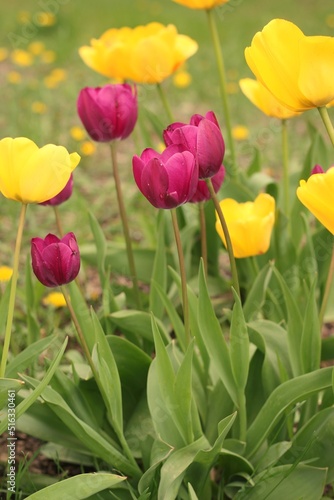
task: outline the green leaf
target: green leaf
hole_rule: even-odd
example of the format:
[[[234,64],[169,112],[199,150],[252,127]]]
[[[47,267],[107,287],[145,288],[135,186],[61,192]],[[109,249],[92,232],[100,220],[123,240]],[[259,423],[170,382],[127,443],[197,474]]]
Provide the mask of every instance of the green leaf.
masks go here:
[[[49,500],[78,500],[85,499],[95,494],[108,488],[112,488],[116,485],[125,480],[126,478],[118,475],[102,472],[94,473],[81,474],[61,481],[55,484],[49,486],[27,497],[27,500],[45,500],[46,498]]]
[[[150,313],[134,310],[127,309],[113,313],[110,316],[111,321],[118,327],[123,331],[128,332],[135,335],[147,340],[153,341],[152,328],[151,321],[151,317]],[[164,337],[168,340],[168,335],[165,331],[164,327],[161,322],[157,319],[157,324],[161,333],[163,333]]]
[[[233,289],[233,292],[235,303],[233,307],[230,330],[230,355],[232,371],[236,386],[239,390],[243,391],[246,385],[247,381],[249,366],[249,340],[247,326],[246,324],[240,299],[236,292]]]
[[[164,309],[164,304],[159,293],[157,293],[156,284],[160,285],[162,291],[165,292],[167,285],[167,260],[166,255],[165,232],[165,212],[161,210],[158,215],[157,246],[154,260],[149,297],[149,310],[153,313],[155,317],[161,319]]]
[[[320,367],[321,351],[321,330],[319,322],[318,308],[316,301],[316,285],[317,281],[315,278],[311,287],[306,305],[304,317],[303,326],[300,349],[301,362],[301,366],[304,373],[314,371]]]
[[[67,285],[70,295],[71,303],[75,312],[76,317],[84,337],[87,345],[91,354],[94,344],[94,327],[91,316],[90,311],[84,298],[76,282],[73,281]]]
[[[23,371],[32,364],[36,361],[41,353],[47,349],[58,340],[56,336],[50,334],[50,336],[40,339],[27,347],[14,357],[10,361],[7,366],[6,370],[6,374],[9,378],[18,376],[18,372]]]
[[[103,286],[105,281],[105,276],[106,272],[105,261],[107,250],[107,246],[105,237],[102,229],[95,216],[89,210],[88,214],[90,227],[93,234],[96,247],[97,255],[97,266],[99,274],[101,286]]]
[[[4,332],[6,323],[7,321],[7,317],[9,301],[11,285],[11,278],[6,285],[5,291],[4,292],[1,297],[0,304],[0,335]]]
[[[227,390],[231,398],[237,406],[238,403],[234,378],[233,376],[230,357],[227,344],[214,310],[208,292],[202,263],[201,263],[199,275],[199,291],[198,314],[198,323],[201,330],[202,339],[205,339],[205,344],[212,361],[212,364]]]
[[[185,435],[187,444],[193,441],[194,437],[191,412],[192,408],[192,367],[194,347],[194,342],[192,341],[189,345],[182,362],[176,374],[174,385],[174,394],[175,402],[179,403],[175,411],[179,421],[182,426],[184,435]]]
[[[248,293],[244,304],[243,305],[243,314],[247,322],[253,319],[256,314],[260,312],[265,300],[267,288],[269,284],[271,278],[272,272],[272,267],[269,263],[262,268],[260,272],[256,277]]]
[[[0,379],[0,410],[1,410],[6,408],[8,403],[9,393],[15,392],[14,393],[16,394],[24,386],[24,382],[19,380],[8,378],[4,378]],[[16,408],[16,403],[15,406]]]
[[[248,430],[247,435],[247,447],[246,452],[248,457],[253,455],[259,449],[271,430],[289,406],[304,400],[313,394],[322,391],[331,386],[333,369],[330,367],[318,370],[295,378],[287,381],[280,385],[272,392]]]

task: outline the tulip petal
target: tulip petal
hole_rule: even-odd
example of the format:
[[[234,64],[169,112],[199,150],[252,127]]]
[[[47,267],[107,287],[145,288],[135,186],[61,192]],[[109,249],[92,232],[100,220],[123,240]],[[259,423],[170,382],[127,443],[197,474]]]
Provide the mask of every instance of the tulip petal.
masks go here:
[[[164,165],[159,158],[154,158],[145,165],[142,171],[141,182],[141,190],[144,195],[152,205],[158,208],[162,207],[162,205],[168,193],[169,185],[169,178],[168,173]]]
[[[199,167],[199,178],[206,178],[211,177],[216,173],[217,173],[223,161],[225,150],[225,144],[220,129],[211,121],[207,119],[203,119],[198,125],[197,144],[197,155]]]

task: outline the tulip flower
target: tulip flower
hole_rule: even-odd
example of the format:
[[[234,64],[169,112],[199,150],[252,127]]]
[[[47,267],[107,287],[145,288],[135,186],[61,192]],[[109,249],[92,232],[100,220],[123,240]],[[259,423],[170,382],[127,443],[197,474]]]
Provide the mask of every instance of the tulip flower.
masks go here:
[[[227,3],[230,0],[172,0],[175,2],[190,8],[195,9],[211,9],[217,6]]]
[[[22,202],[23,204],[34,203],[41,203],[54,197],[66,186],[72,172],[76,167],[80,160],[80,156],[76,153],[69,154],[67,150],[63,147],[50,144],[40,148],[32,141],[22,137],[13,139],[8,137],[0,140],[0,192],[7,198]]]
[[[31,249],[32,265],[34,273],[40,282],[47,287],[54,287],[69,283],[75,279],[79,272],[80,266],[80,255],[78,245],[74,234],[70,232],[61,239],[52,234],[48,234],[44,239],[40,238],[33,238],[31,242]]]
[[[189,201],[192,203],[197,203],[210,200],[211,199],[211,195],[208,188],[205,180],[198,180],[197,189],[193,197]],[[220,169],[211,179],[214,190],[217,194],[224,180],[225,174],[225,167],[222,165]]]
[[[174,72],[190,57],[197,51],[198,47],[197,43],[189,37],[185,35],[178,34],[176,27],[172,25],[165,26],[157,22],[153,22],[146,25],[133,28],[125,27],[118,29],[109,29],[98,39],[93,39],[90,46],[81,47],[78,52],[86,65],[106,77],[121,80],[131,80],[137,83],[160,83]]]
[[[290,22],[282,19],[274,19],[267,24],[261,32],[256,33],[252,41],[251,46],[246,48],[245,53],[246,60],[250,68],[258,80],[285,106],[294,111],[301,112],[313,108],[324,107],[334,99],[334,67],[333,63],[334,51],[334,38],[326,36],[306,36],[297,26]]]
[[[73,174],[71,173],[70,177],[66,185],[61,192],[49,200],[45,201],[46,202],[41,203],[41,205],[48,206],[57,206],[63,203],[69,199],[71,197],[73,189]]]
[[[160,154],[154,150],[149,148],[145,149],[140,156],[133,156],[133,172],[135,180],[139,189],[152,205],[157,208],[168,209],[175,208],[187,202],[192,198],[196,191],[198,180],[198,167],[196,163],[195,158],[189,151],[180,152],[180,148],[176,145],[171,145]]]
[[[309,177],[307,181],[301,180],[298,188],[297,189],[297,196],[303,205],[334,235],[334,207],[333,203],[334,181],[334,167],[331,167],[325,172],[314,173]]]
[[[265,253],[269,249],[271,234],[275,220],[275,201],[273,197],[265,193],[260,193],[253,202],[239,203],[235,199],[228,198],[221,201],[220,205],[224,215],[228,229],[232,244],[233,251],[235,258],[242,258],[259,255]],[[217,215],[216,225],[216,229],[226,247],[226,240],[219,219]]]
[[[287,119],[299,115],[299,113],[284,106],[270,93],[264,85],[258,81],[250,78],[244,78],[239,81],[240,88],[245,96],[257,107],[265,114],[270,117],[281,119]]]
[[[109,84],[102,87],[93,88],[89,87],[84,88],[80,91],[77,103],[77,108],[79,116],[86,130],[92,139],[98,142],[108,142],[117,139],[125,139],[131,134],[137,121],[138,111],[137,95],[130,85],[126,84]]]
[[[196,114],[191,117],[189,125],[178,122],[171,124],[163,133],[164,141],[167,146],[174,144],[179,145],[183,151],[189,151],[195,156],[198,163],[200,179],[211,177],[217,173],[221,167],[225,151],[225,145],[218,122],[214,113],[210,111],[204,116]]]

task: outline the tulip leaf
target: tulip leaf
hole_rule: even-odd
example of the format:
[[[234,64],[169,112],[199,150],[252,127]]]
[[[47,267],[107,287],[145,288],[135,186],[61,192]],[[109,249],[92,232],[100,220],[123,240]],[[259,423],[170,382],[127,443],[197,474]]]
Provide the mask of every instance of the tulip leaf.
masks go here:
[[[0,335],[2,335],[3,331],[4,331],[7,319],[7,315],[8,311],[9,301],[11,286],[11,278],[6,285],[5,291],[4,292],[1,297],[0,302]]]
[[[246,385],[247,381],[249,365],[249,338],[242,307],[240,299],[236,292],[233,289],[233,292],[235,303],[233,307],[230,330],[230,352],[231,366],[233,375],[237,389],[243,391]]]
[[[321,330],[318,317],[318,310],[315,297],[316,283],[316,278],[314,281],[309,293],[308,299],[306,304],[300,348],[301,364],[304,373],[310,372],[319,368],[320,367],[321,353]]]
[[[151,321],[151,317],[150,313],[134,310],[129,309],[125,310],[121,310],[111,314],[110,317],[111,321],[125,333],[128,332],[133,335],[140,338],[148,340],[153,342],[152,326]],[[164,326],[160,320],[156,320],[159,329],[165,339],[169,341],[169,337],[166,331]]]
[[[47,487],[28,496],[27,499],[32,500],[45,500],[46,497],[49,500],[54,500],[71,498],[71,500],[80,500],[85,499],[106,489],[113,488],[113,487],[126,479],[126,477],[104,472],[99,472],[95,473],[87,473],[78,475],[61,481]]]
[[[165,307],[161,297],[161,294],[157,293],[156,284],[160,285],[162,291],[165,292],[167,287],[167,264],[165,238],[165,213],[162,209],[158,215],[157,246],[154,260],[149,297],[149,310],[153,313],[155,317],[161,319]]]
[[[243,314],[247,322],[254,318],[255,315],[260,312],[263,306],[265,299],[268,286],[271,278],[272,272],[272,266],[268,264],[262,268],[260,272],[256,277],[248,293],[244,304],[243,305]]]
[[[0,379],[0,410],[3,414],[2,410],[6,408],[8,403],[8,399],[10,395],[11,391],[15,393],[14,399],[16,395],[16,394],[19,390],[23,388],[24,384],[24,382],[20,380],[9,378],[4,378]],[[16,406],[16,401],[15,403],[15,408]]]
[[[104,285],[106,270],[105,264],[105,260],[107,248],[106,240],[102,229],[95,216],[89,211],[88,214],[90,227],[93,234],[97,252],[97,264],[100,280],[101,285]]]
[[[207,288],[203,265],[201,262],[199,274],[199,291],[198,314],[198,322],[201,332],[202,338],[205,339],[205,344],[212,361],[213,366],[221,379],[234,403],[237,405],[238,403],[234,378],[231,365],[231,361],[228,347],[210,299]]]
[[[94,344],[94,326],[88,305],[87,304],[80,289],[75,281],[73,281],[67,285],[70,295],[71,303],[75,312],[76,318],[84,337],[90,352],[92,351]]]

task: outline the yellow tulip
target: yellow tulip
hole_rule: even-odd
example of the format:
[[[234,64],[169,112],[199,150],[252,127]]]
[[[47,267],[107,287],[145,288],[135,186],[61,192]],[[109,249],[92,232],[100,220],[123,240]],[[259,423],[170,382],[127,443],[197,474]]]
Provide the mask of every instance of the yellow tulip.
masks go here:
[[[265,26],[261,32],[256,33],[252,41],[251,46],[246,48],[245,53],[246,60],[250,68],[258,80],[284,105],[294,111],[303,111],[313,108],[325,106],[334,99],[334,38],[326,36],[307,36],[295,25],[288,21],[280,19],[274,19]]]
[[[274,117],[280,119],[287,119],[299,115],[299,112],[294,111],[282,105],[259,81],[249,78],[244,78],[239,81],[240,88],[245,96],[257,107],[265,114],[270,117]]]
[[[303,180],[300,181],[300,185],[297,189],[297,195],[302,204],[334,235],[334,207],[333,203],[334,181],[334,168],[332,167],[324,173],[312,174],[307,181]]]
[[[165,26],[155,21],[145,26],[138,26],[134,28],[125,27],[118,29],[111,29],[107,31],[98,39],[91,40],[91,46],[84,46],[79,49],[79,53],[84,62],[91,68],[106,77],[123,81],[131,80],[137,83],[160,83],[174,72],[190,57],[197,51],[199,45],[192,39],[185,35],[178,34],[176,27],[172,25]]]
[[[219,5],[221,5],[226,3],[230,0],[172,0],[175,2],[190,8],[195,9],[211,9]]]
[[[253,202],[238,203],[235,199],[228,198],[221,201],[220,205],[225,218],[231,241],[235,258],[243,258],[263,254],[269,250],[271,234],[275,220],[275,201],[273,197],[265,193],[261,193]],[[216,214],[216,229],[226,248],[226,240],[217,213]]]
[[[71,173],[79,163],[81,157],[76,153],[70,153],[62,146],[58,146],[51,144],[46,145],[40,149],[32,140],[22,137],[13,139],[8,137],[0,140],[0,192],[7,198],[21,202],[25,204],[32,203],[41,203],[54,197],[64,188],[68,181]]]

